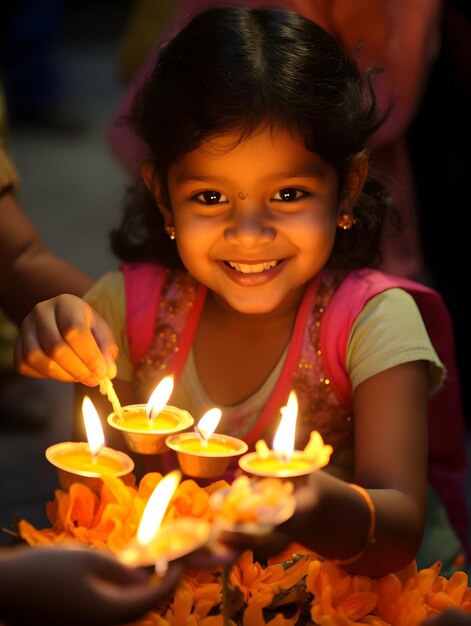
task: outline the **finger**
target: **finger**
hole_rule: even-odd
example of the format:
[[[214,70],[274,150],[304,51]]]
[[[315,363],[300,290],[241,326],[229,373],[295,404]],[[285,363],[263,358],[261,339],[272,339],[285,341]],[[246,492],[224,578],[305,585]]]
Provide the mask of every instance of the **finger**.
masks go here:
[[[49,318],[45,318],[38,312],[34,312],[23,323],[21,331],[22,341],[22,356],[24,361],[34,369],[49,377],[68,382],[88,379],[94,375],[77,356],[64,339],[55,323],[51,323]]]
[[[228,565],[236,562],[241,553],[228,546],[218,542],[217,542],[209,547],[202,548],[192,553],[187,557],[182,560],[186,567],[200,569],[204,568],[204,569],[222,565]]]
[[[142,571],[119,565],[121,569],[128,570],[126,574],[123,570],[120,576],[122,584],[115,586],[106,585],[102,586],[98,580],[100,594],[103,600],[105,596],[109,599],[110,605],[122,621],[131,621],[140,617],[163,599],[170,595],[183,572],[182,566],[176,563],[171,563],[164,578],[144,576],[144,583]]]
[[[78,305],[71,308],[69,300],[62,299],[57,303],[56,314],[57,325],[61,334],[69,345],[93,373],[96,378],[101,379],[106,376],[113,378],[116,374],[116,367],[114,363],[118,350],[112,331],[106,322],[87,304],[81,300],[76,298]]]
[[[37,378],[54,378],[63,382],[74,382],[75,378],[73,377],[58,364],[45,354],[41,348],[37,339],[33,334],[29,334],[18,339],[15,344],[14,349],[14,363],[16,368],[21,374]]]
[[[116,367],[113,360],[109,362],[99,347],[91,330],[83,326],[63,330],[65,340],[70,347],[92,375],[98,380],[116,375]]]
[[[80,298],[72,297],[62,298],[56,303],[55,316],[58,331],[68,346],[87,369],[91,375],[99,380],[108,375],[109,368],[106,358],[102,353],[94,337],[92,330],[95,320],[93,309]]]
[[[98,345],[104,356],[108,364],[109,370],[107,374],[109,378],[114,378],[116,375],[116,368],[115,361],[118,355],[119,350],[112,331],[108,324],[101,318],[95,314],[93,324],[91,327],[92,332]]]
[[[275,530],[267,534],[258,536],[251,534],[232,532],[223,532],[219,538],[226,546],[235,551],[241,552],[248,549],[256,551],[260,556],[265,557],[280,553],[286,546],[289,542],[288,537],[283,533]]]

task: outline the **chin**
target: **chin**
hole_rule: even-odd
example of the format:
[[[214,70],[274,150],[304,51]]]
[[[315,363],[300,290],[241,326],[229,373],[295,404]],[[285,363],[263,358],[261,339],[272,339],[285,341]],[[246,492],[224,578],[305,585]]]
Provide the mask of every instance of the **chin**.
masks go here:
[[[253,299],[250,301],[244,301],[243,299],[231,300],[226,300],[226,303],[233,309],[239,313],[247,315],[260,315],[272,313],[282,304],[280,303],[269,303],[261,296],[260,299]]]

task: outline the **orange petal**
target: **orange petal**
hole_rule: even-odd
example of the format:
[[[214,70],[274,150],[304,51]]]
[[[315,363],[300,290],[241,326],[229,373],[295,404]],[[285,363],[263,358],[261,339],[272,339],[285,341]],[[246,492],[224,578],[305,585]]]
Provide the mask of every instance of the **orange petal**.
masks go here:
[[[339,605],[339,607],[350,619],[357,620],[372,612],[376,606],[377,602],[377,595],[372,592],[355,592],[348,595]]]
[[[435,609],[440,612],[447,608],[457,607],[457,605],[449,595],[443,592],[439,592],[430,595],[427,600],[427,604],[431,607]]]
[[[468,577],[466,573],[462,571],[457,571],[452,574],[450,578],[447,582],[444,587],[444,592],[452,598],[454,602],[458,605],[460,604],[463,598],[464,594],[467,589]]]

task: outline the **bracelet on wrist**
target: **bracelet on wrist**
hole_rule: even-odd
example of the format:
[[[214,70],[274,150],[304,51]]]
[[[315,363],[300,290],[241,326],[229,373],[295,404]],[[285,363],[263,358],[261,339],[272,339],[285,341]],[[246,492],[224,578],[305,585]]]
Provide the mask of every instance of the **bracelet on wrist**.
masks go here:
[[[361,558],[375,541],[376,513],[374,504],[367,490],[357,484],[351,483],[350,487],[356,490],[362,497],[368,508],[369,516],[369,524],[367,537],[364,546],[356,553],[351,557],[343,559],[329,559],[334,563],[341,566],[355,562]]]

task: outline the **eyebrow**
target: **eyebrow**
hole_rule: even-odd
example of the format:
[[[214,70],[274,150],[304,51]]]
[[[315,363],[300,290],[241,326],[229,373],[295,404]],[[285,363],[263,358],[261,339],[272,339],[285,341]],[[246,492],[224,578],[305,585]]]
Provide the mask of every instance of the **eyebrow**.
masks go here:
[[[312,177],[324,179],[326,174],[325,169],[320,163],[318,164],[314,164],[304,167],[297,168],[292,170],[276,172],[267,176],[260,179],[265,182],[294,178]],[[177,183],[182,183],[192,181],[206,183],[216,182],[219,183],[230,183],[231,179],[221,176],[206,176],[186,171],[182,171],[177,177]]]

